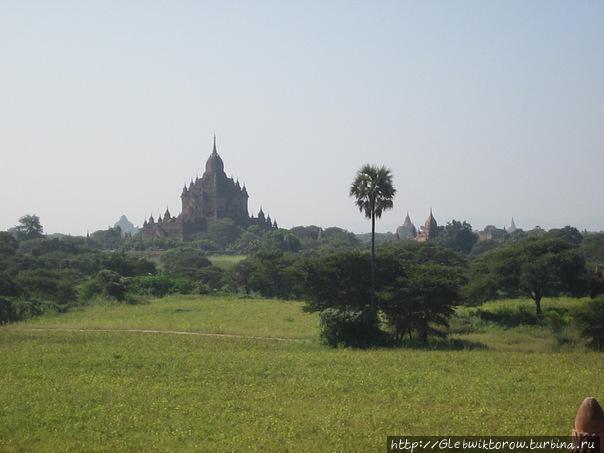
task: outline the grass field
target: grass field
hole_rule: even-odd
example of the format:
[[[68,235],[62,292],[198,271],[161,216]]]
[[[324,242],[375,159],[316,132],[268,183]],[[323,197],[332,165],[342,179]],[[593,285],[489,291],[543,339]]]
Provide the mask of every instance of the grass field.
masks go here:
[[[223,269],[224,270],[228,270],[234,266],[239,262],[247,257],[244,255],[213,255],[208,257],[213,264]]]
[[[212,264],[216,265],[224,270],[228,270],[247,257],[244,255],[209,255],[208,257]],[[161,260],[161,255],[165,252],[159,251],[130,251],[129,254],[135,256],[143,258],[153,262],[159,270],[163,268]]]
[[[192,298],[172,297],[137,306],[96,305],[81,311],[45,317],[0,328],[0,451],[138,451],[142,450],[183,451],[383,451],[387,434],[568,434],[577,408],[584,396],[604,397],[604,354],[584,352],[545,352],[541,343],[533,350],[529,346],[540,326],[526,326],[522,342],[516,350],[497,339],[498,329],[485,329],[484,336],[495,335],[491,349],[448,351],[412,350],[331,350],[318,343],[317,315],[303,312],[301,303],[214,297]],[[29,331],[34,328],[47,329],[146,328],[288,338],[292,340],[236,338],[131,332],[79,331]],[[499,330],[510,333],[516,328]]]

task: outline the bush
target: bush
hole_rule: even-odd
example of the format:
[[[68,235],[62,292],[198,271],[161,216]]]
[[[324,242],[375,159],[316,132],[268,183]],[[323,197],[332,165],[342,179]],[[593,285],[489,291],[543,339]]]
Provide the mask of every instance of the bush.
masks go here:
[[[538,323],[538,319],[535,313],[531,308],[523,306],[513,306],[511,307],[503,307],[492,311],[488,310],[478,309],[478,313],[481,319],[500,325],[507,327],[515,327],[521,325],[534,325]]]
[[[156,274],[155,264],[145,259],[120,253],[108,253],[101,256],[98,261],[98,265],[100,269],[107,269],[117,273],[125,277],[129,277],[153,274]]]
[[[123,301],[126,293],[126,286],[123,278],[118,274],[110,270],[102,270],[97,274],[96,279],[98,283],[98,288],[103,295],[114,298],[119,301]]]
[[[17,316],[15,308],[10,300],[4,299],[0,299],[0,324],[4,324],[9,322],[13,322],[17,320]]]
[[[339,346],[364,347],[379,343],[381,336],[374,319],[368,311],[354,310],[342,310],[335,308],[327,308],[320,313],[321,338],[324,343],[330,346],[335,347]]]
[[[13,300],[5,299],[0,299],[0,324],[22,320],[31,318],[42,314],[50,309],[57,309],[54,305],[34,300],[27,300],[17,299]]]
[[[23,292],[21,287],[17,284],[11,276],[4,273],[0,273],[0,295],[5,296],[18,296]]]
[[[211,263],[204,253],[200,250],[187,247],[170,250],[161,256],[161,261],[164,266],[165,271],[168,275],[176,277],[183,277],[198,281],[203,275],[202,269],[211,265]]]
[[[586,341],[589,347],[598,350],[604,350],[604,296],[601,296],[590,301],[585,308],[577,314],[577,321],[579,324],[581,335]]]
[[[134,293],[140,295],[148,295],[158,297],[162,297],[171,294],[188,294],[192,292],[193,286],[189,280],[181,278],[176,278],[163,275],[157,276],[149,276],[132,278],[129,282],[129,289]]]

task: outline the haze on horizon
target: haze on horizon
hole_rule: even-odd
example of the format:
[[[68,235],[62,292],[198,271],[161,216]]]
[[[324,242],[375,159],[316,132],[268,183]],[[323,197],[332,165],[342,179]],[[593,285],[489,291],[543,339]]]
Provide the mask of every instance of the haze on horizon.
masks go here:
[[[201,173],[211,150],[213,132],[227,172],[245,182],[250,194],[249,210],[255,214],[260,206],[284,227],[303,225],[339,226],[358,232],[370,230],[347,193],[356,171],[365,162],[390,166],[398,192],[394,208],[378,222],[378,231],[393,231],[408,211],[416,225],[422,224],[431,208],[441,225],[452,218],[469,221],[477,230],[488,224],[508,225],[512,215],[521,228],[573,226],[590,230],[604,230],[602,199],[604,192],[604,3],[595,1],[417,2],[384,1],[355,3],[334,0],[329,2],[151,2],[5,1],[0,8],[0,189],[1,194],[0,231],[12,227],[23,214],[39,214],[46,232],[81,234],[110,226],[123,214],[139,226],[149,214],[179,213],[182,184]]]

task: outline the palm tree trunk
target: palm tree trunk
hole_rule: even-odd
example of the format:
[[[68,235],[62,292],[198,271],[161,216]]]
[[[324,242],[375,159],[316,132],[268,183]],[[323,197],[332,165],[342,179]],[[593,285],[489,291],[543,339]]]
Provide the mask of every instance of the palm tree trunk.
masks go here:
[[[371,223],[372,221],[371,246],[371,313],[374,318],[377,314],[377,308],[375,294],[375,210],[372,202]]]

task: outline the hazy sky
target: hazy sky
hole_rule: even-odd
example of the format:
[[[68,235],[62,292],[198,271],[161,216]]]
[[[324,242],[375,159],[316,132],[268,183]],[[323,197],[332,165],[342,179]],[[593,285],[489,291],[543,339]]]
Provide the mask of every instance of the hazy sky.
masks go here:
[[[508,224],[513,215],[519,227],[576,225],[581,228],[604,229],[604,1],[309,1],[175,1],[0,1],[0,230],[10,227],[25,213],[38,213],[47,232],[81,234],[111,225],[124,213],[136,224],[169,208],[179,214],[182,184],[203,171],[215,131],[226,171],[247,184],[252,212],[261,206],[284,227],[303,224],[337,225],[359,232],[370,229],[348,196],[348,186],[363,163],[385,164],[392,169],[398,191],[394,207],[378,224],[378,231],[394,230],[408,210],[415,224],[423,223],[431,206],[440,224],[453,218],[470,220],[474,227]]]

